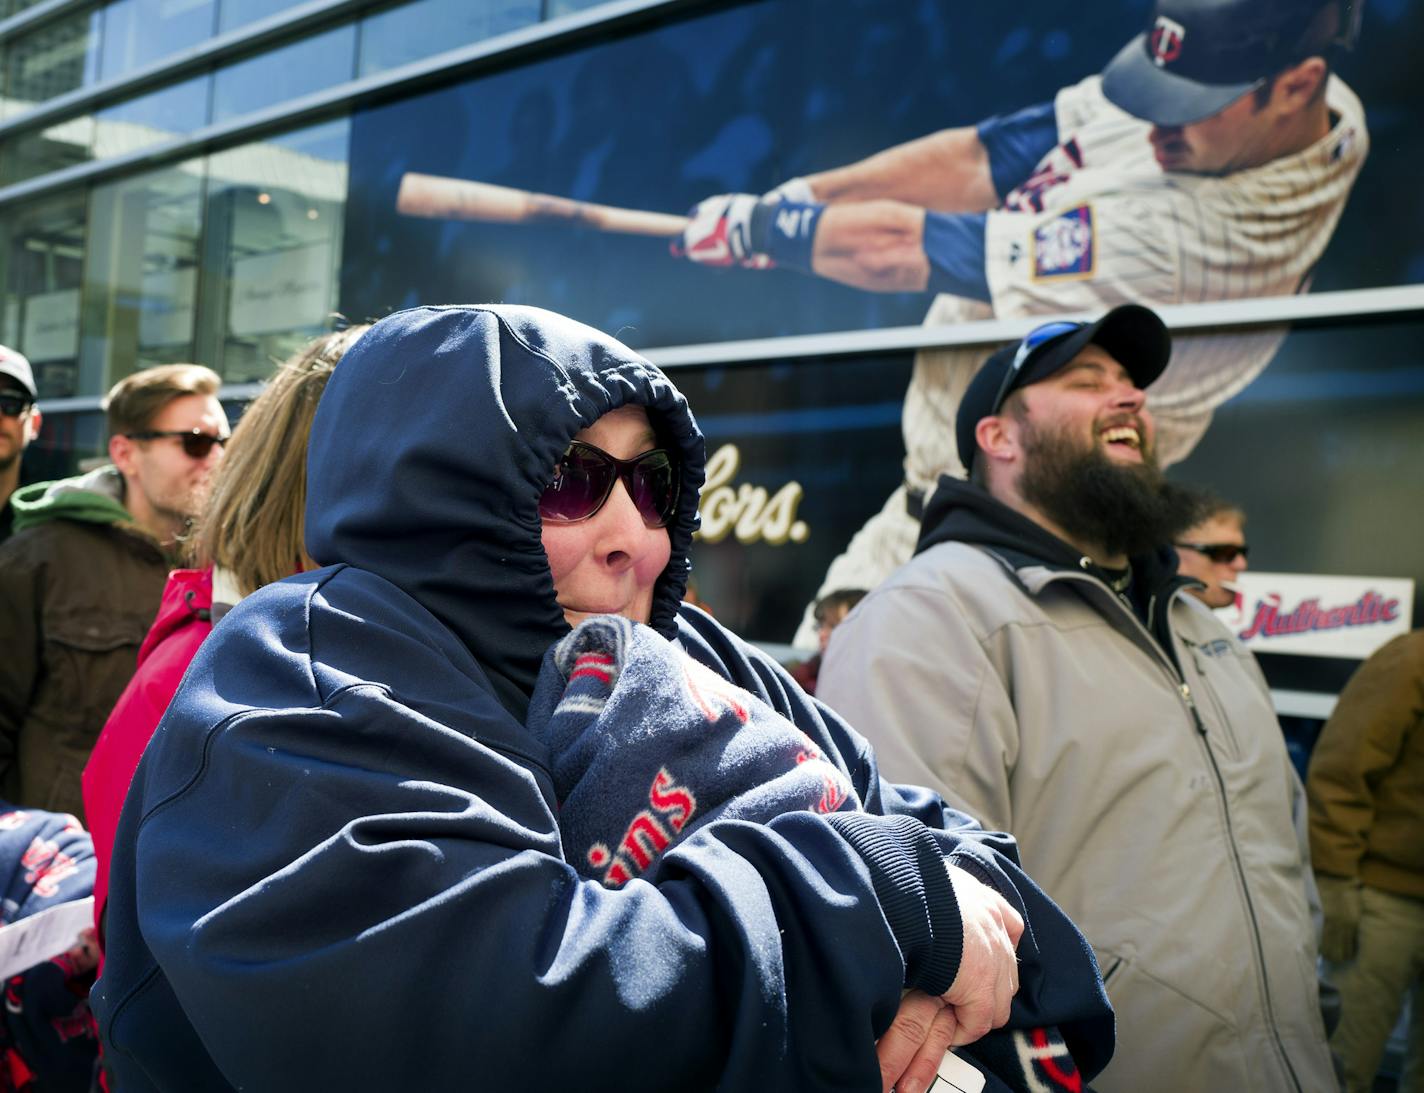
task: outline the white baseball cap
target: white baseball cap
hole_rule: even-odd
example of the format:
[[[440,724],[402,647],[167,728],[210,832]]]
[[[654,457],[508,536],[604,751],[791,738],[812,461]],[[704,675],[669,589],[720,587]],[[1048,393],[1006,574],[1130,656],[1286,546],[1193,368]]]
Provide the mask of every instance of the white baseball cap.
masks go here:
[[[37,390],[30,363],[23,355],[0,344],[0,375],[8,376],[19,382],[28,392],[32,398],[37,398]]]

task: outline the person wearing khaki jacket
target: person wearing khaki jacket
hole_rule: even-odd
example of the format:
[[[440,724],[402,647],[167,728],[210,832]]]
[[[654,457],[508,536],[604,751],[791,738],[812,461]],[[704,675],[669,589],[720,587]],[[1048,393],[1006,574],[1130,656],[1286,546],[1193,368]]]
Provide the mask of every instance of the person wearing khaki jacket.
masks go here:
[[[1164,544],[1178,519],[1152,459],[1152,423],[1142,392],[1164,364],[1170,342],[1156,315],[1128,304],[1093,325],[1051,324],[990,358],[967,393],[958,420],[959,448],[975,482],[942,478],[928,505],[917,555],[856,608],[830,639],[821,697],[870,740],[893,777],[924,783],[1019,838],[1027,865],[1093,945],[1118,1022],[1118,1052],[1093,1085],[1102,1093],[1153,1090],[1333,1091],[1335,1082],[1318,1005],[1315,938],[1307,907],[1305,854],[1291,812],[1304,806],[1258,665],[1178,577],[1175,553]]]
[[[1342,1004],[1341,1020],[1330,1043],[1344,1061],[1348,1090],[1369,1090],[1407,992],[1412,998],[1408,1051],[1399,1089],[1404,1093],[1424,1091],[1424,630],[1416,630],[1382,645],[1352,676],[1315,746],[1308,771],[1311,852],[1325,915],[1321,952],[1331,961]]]
[[[195,365],[166,365],[138,372],[119,382],[106,399],[113,464],[80,477],[22,487],[10,500],[15,511],[15,534],[0,546],[0,746],[0,794],[17,805],[82,815],[81,770],[113,705],[133,672],[140,643],[157,611],[175,543],[195,510],[229,432],[226,417],[216,396],[221,380],[209,369]]]

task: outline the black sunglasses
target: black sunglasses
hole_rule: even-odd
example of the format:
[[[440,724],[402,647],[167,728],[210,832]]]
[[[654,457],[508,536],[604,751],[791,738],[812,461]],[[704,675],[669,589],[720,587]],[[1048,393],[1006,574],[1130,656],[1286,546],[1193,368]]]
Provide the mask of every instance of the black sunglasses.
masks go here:
[[[206,433],[196,428],[191,430],[154,430],[123,434],[128,438],[134,440],[149,440],[170,437],[178,438],[186,455],[196,460],[201,460],[208,456],[214,445],[222,447],[230,437]]]
[[[1085,323],[1069,321],[1053,321],[1034,328],[1023,338],[1007,370],[986,416],[995,416],[1014,387],[1017,376],[1034,350],[1047,341],[1080,329]]]
[[[1214,562],[1222,564],[1228,564],[1234,561],[1238,555],[1246,559],[1249,555],[1249,548],[1248,544],[1220,543],[1214,544],[1181,542],[1174,544],[1179,549],[1183,548],[1190,549],[1204,555]]]
[[[0,414],[10,417],[19,417],[27,412],[33,404],[33,400],[26,395],[10,392],[0,394]]]
[[[643,521],[650,528],[667,526],[674,513],[679,491],[679,481],[674,460],[666,449],[652,449],[628,460],[621,460],[594,446],[574,440],[559,460],[552,479],[540,499],[538,509],[543,520],[567,523],[589,519],[603,507],[620,477]]]

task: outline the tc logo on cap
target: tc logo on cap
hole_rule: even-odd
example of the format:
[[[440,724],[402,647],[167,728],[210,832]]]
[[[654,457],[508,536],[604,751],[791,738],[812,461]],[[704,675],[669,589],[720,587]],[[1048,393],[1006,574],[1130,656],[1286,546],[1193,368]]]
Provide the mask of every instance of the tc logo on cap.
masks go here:
[[[1149,47],[1154,64],[1161,67],[1179,58],[1186,32],[1182,25],[1167,17],[1159,15],[1150,36]]]

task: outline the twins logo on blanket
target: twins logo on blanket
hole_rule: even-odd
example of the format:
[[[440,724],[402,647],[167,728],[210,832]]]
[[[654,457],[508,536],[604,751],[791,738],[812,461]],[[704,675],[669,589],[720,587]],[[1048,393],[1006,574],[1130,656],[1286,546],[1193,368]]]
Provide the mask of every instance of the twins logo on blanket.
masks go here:
[[[714,818],[764,823],[788,811],[827,812],[862,808],[848,775],[797,727],[758,698],[722,679],[651,629],[614,615],[585,620],[545,655],[530,707],[527,727],[548,747],[565,857],[581,875],[616,889],[639,877],[655,881],[666,851]],[[1081,1077],[1059,1031],[1030,1022],[1030,1027],[1000,1029],[962,1050],[986,1075],[985,1093],[1084,1093]]]
[[[826,757],[806,734],[752,695],[728,683],[649,628],[615,615],[588,619],[547,653],[530,707],[529,727],[549,748],[565,856],[583,874],[616,888],[639,876],[652,877],[665,850],[711,819],[737,819],[760,823],[792,810],[827,812],[861,807],[847,774]]]

